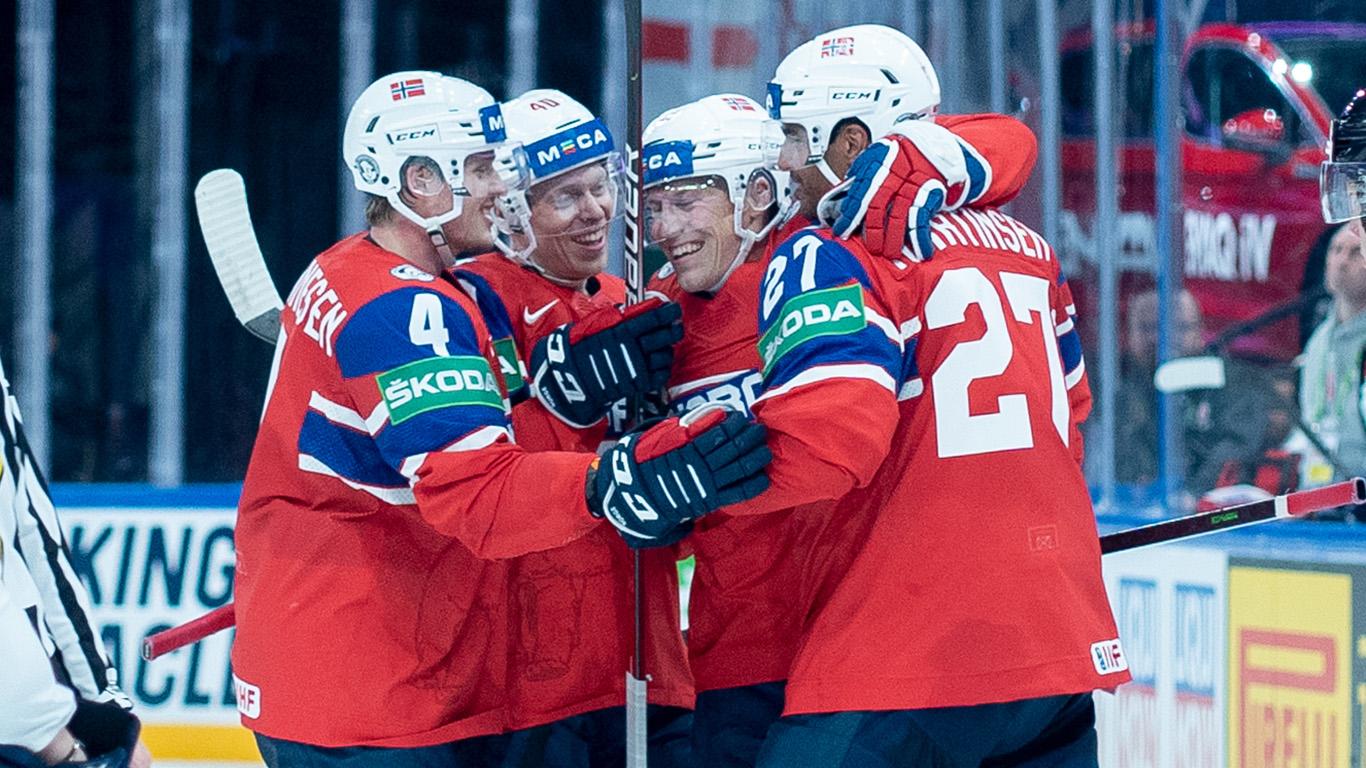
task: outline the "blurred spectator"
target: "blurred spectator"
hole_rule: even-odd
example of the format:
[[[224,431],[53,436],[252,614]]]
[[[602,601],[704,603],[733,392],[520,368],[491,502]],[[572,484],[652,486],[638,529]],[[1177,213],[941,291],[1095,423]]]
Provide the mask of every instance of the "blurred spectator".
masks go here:
[[[1219,485],[1244,484],[1257,485],[1274,494],[1288,489],[1295,481],[1295,459],[1280,450],[1294,423],[1293,372],[1287,367],[1226,357],[1225,364],[1226,385],[1221,389],[1192,391],[1183,398],[1179,412],[1183,427],[1185,488],[1197,497]],[[1158,418],[1158,394],[1152,381],[1157,362],[1159,302],[1156,290],[1137,294],[1128,302],[1119,390],[1116,403],[1116,480],[1121,483],[1143,486],[1156,482],[1160,476]],[[1195,298],[1183,290],[1176,297],[1175,356],[1182,357],[1209,352],[1202,344],[1202,317]],[[1142,495],[1155,500],[1155,488]]]
[[[1157,418],[1158,394],[1152,382],[1158,359],[1158,294],[1154,289],[1135,294],[1130,300],[1125,318],[1125,331],[1120,367],[1120,384],[1116,401],[1116,481],[1138,486],[1155,482],[1160,475]],[[1197,302],[1189,292],[1181,291],[1177,297],[1178,314],[1176,352],[1178,356],[1198,354],[1202,343],[1202,322]]]
[[[1301,464],[1301,487],[1312,487],[1366,472],[1366,434],[1360,410],[1362,351],[1366,344],[1366,262],[1363,258],[1362,236],[1354,227],[1340,225],[1329,240],[1324,280],[1325,287],[1332,300],[1328,315],[1312,334],[1300,358],[1299,399],[1302,428],[1312,431],[1329,455],[1317,450],[1303,434],[1297,434],[1286,447],[1305,456]]]

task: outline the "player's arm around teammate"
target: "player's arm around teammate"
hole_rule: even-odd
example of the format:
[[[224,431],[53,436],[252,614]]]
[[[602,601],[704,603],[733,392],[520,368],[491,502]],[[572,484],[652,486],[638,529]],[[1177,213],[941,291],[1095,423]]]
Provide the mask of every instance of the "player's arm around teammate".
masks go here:
[[[536,89],[501,105],[509,137],[524,144],[531,183],[499,197],[494,210],[496,251],[456,263],[455,276],[477,302],[492,332],[503,371],[514,379],[512,422],[519,446],[532,452],[605,450],[624,434],[626,397],[662,388],[680,331],[677,306],[656,300],[626,308],[624,281],[605,272],[610,224],[623,213],[621,161],[608,127],[577,101],[556,89]],[[508,673],[511,764],[575,765],[582,760],[612,759],[624,752],[623,663],[633,652],[632,546],[659,546],[641,554],[645,647],[650,673],[650,760],[662,766],[685,763],[686,724],[694,696],[679,624],[677,568],[667,541],[627,538],[601,526],[567,545],[528,554],[510,561],[510,622],[513,652]]]
[[[506,188],[500,168],[515,167],[519,147],[504,141],[498,107],[485,91],[467,82],[429,72],[405,72],[379,79],[360,96],[347,122],[342,151],[358,188],[367,193],[369,230],[343,240],[311,262],[287,298],[264,414],[239,506],[234,678],[244,725],[254,731],[268,765],[485,765],[501,759],[505,723],[508,657],[507,564],[495,559],[562,545],[603,525],[597,517],[645,538],[663,533],[651,523],[704,515],[707,504],[671,504],[659,491],[663,463],[679,460],[696,470],[711,499],[724,504],[744,483],[763,479],[714,459],[720,446],[755,445],[762,464],[762,435],[739,422],[666,423],[604,454],[568,451],[529,452],[512,442],[505,391],[487,330],[475,305],[446,273],[456,253],[490,246],[487,211]]]

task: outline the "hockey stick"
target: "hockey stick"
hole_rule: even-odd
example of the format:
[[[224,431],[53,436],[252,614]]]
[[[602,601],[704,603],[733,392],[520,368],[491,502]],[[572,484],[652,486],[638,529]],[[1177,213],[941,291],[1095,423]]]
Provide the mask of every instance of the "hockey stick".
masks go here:
[[[1186,516],[1118,532],[1101,537],[1101,554],[1108,554],[1144,546],[1191,538],[1275,519],[1289,518],[1346,505],[1366,503],[1366,480],[1357,478],[1309,490],[1294,492],[1263,500]]]
[[[232,169],[218,169],[205,174],[195,188],[196,208],[201,229],[209,254],[224,290],[237,318],[247,330],[271,344],[275,344],[279,329],[279,316],[283,304],[266,267],[250,218],[242,176]]]
[[[247,330],[272,345],[277,341],[282,300],[266,267],[249,214],[242,177],[232,169],[218,169],[205,174],[195,187],[196,211],[208,252],[224,290],[237,318]],[[235,617],[232,602],[203,616],[143,639],[141,650],[144,659],[151,660],[234,625]]]
[[[184,646],[201,640],[210,635],[235,625],[234,603],[228,603],[204,615],[176,627],[159,632],[144,638],[141,645],[141,657],[150,661]]]
[[[643,247],[641,182],[643,177],[642,137],[643,133],[642,60],[642,0],[623,0],[626,46],[627,88],[626,157],[627,168],[624,269],[628,303],[643,301],[645,284]],[[631,666],[627,671],[625,692],[626,736],[626,768],[647,768],[647,749],[648,679],[645,666],[644,637],[645,602],[641,553],[633,549],[632,585],[634,602],[634,650]],[[635,419],[640,420],[641,409],[638,397],[633,408]]]

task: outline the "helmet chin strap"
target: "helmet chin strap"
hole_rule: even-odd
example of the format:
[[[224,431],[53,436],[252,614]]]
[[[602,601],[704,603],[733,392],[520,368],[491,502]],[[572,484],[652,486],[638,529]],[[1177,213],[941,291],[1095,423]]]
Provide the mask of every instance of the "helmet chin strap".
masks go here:
[[[786,205],[782,207],[768,223],[757,232],[743,228],[737,221],[735,228],[736,233],[742,239],[735,257],[725,271],[712,286],[698,293],[713,295],[720,290],[733,272],[745,261],[754,244],[763,239],[778,226],[789,220],[799,207],[799,202],[795,200],[789,200]]]
[[[428,234],[443,265],[449,266],[453,263],[454,258],[441,226],[442,225],[438,225],[433,228],[428,230]]]
[[[843,180],[839,175],[835,173],[826,160],[823,155],[816,165],[818,169],[829,183],[836,185],[840,184]]]
[[[574,280],[561,278],[551,273],[536,261],[534,257],[537,243],[534,232],[527,226],[524,236],[528,238],[528,247],[521,249],[514,247],[510,241],[511,235],[505,236],[496,223],[491,226],[491,232],[495,246],[507,257],[528,268],[544,279],[555,284],[571,288],[578,288],[583,284],[584,280]]]
[[[442,227],[459,216],[463,208],[460,197],[453,197],[451,210],[438,216],[426,218],[419,215],[400,199],[396,193],[388,198],[391,206],[406,218],[421,227],[428,235],[442,263],[447,266],[453,263],[454,257]]]

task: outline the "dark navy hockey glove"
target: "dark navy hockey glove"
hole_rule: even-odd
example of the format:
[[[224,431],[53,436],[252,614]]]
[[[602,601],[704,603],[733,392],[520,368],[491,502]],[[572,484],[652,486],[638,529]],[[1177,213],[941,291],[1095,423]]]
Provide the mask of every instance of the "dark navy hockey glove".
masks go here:
[[[764,469],[773,457],[765,443],[765,428],[742,414],[712,408],[698,414],[664,420],[645,431],[630,433],[604,454],[596,471],[590,474],[587,486],[588,506],[594,514],[606,517],[633,548],[666,546],[680,540],[688,531],[680,530],[687,522],[717,509],[755,497],[769,486]]]
[[[72,735],[83,744],[88,760],[81,762],[60,762],[57,767],[80,766],[84,768],[127,768],[136,748],[140,732],[140,722],[133,714],[114,703],[100,703],[78,700],[76,712],[67,726]],[[0,768],[48,768],[43,760],[31,751],[15,746],[0,745]]]
[[[554,415],[574,427],[587,427],[602,419],[614,401],[661,388],[667,383],[673,358],[673,345],[682,338],[681,310],[676,303],[651,299],[623,310],[615,307],[604,308],[579,321],[562,325],[536,344],[531,357],[532,378],[531,391]]]

